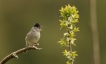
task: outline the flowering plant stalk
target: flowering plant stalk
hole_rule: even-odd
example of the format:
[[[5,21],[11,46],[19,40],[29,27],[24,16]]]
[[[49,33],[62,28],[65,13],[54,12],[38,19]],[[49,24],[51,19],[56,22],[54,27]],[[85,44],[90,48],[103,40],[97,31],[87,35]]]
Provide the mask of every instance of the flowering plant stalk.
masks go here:
[[[61,40],[57,42],[62,46],[65,46],[69,48],[67,51],[66,48],[63,52],[63,54],[67,59],[68,57],[68,62],[67,60],[66,64],[73,64],[74,60],[76,57],[77,56],[78,56],[75,50],[74,52],[72,49],[72,45],[76,46],[75,41],[76,40],[75,35],[76,37],[75,33],[79,31],[79,27],[75,27],[77,26],[74,24],[78,23],[78,19],[79,17],[77,8],[74,6],[70,6],[69,4],[67,5],[64,7],[63,7],[59,10],[62,18],[64,19],[60,20],[59,19],[61,28],[63,28],[67,31],[63,34],[63,38],[59,39]]]

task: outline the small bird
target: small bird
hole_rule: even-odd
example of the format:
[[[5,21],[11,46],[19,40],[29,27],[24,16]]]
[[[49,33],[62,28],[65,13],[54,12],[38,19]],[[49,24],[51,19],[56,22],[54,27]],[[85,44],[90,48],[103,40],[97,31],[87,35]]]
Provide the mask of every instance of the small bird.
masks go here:
[[[39,38],[40,40],[40,31],[42,30],[40,24],[39,23],[35,23],[31,30],[29,32],[26,36],[25,39],[27,48],[29,46],[35,46],[36,43],[37,45]]]

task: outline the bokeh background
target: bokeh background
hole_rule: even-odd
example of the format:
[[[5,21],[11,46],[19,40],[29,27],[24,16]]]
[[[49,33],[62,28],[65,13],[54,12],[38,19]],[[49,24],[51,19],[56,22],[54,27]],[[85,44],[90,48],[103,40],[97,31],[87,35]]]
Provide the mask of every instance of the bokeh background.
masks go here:
[[[79,31],[76,35],[77,41],[75,41],[75,42],[77,46],[72,48],[74,49],[72,50],[76,50],[79,56],[77,57],[76,58],[74,64],[93,64],[93,47],[91,31],[90,22],[90,4],[89,0],[0,0],[0,59],[1,61],[4,57],[12,52],[17,50],[25,46],[25,37],[26,35],[34,24],[35,23],[37,22],[40,23],[43,27],[44,25],[43,30],[41,33],[41,38],[39,42],[40,44],[39,48],[40,47],[44,49],[38,51],[32,50],[28,51],[28,53],[26,54],[19,54],[19,59],[12,59],[7,62],[7,64],[66,64],[64,63],[68,60],[63,56],[62,51],[67,48],[63,47],[60,47],[60,45],[56,43],[58,42],[60,38],[62,38],[64,30],[60,30],[60,24],[58,20],[60,19],[59,9],[63,6],[68,4],[73,5],[74,5],[78,8],[80,17],[79,20],[79,24],[78,22],[77,26],[80,27],[80,33]],[[106,10],[105,5],[106,7],[106,1],[104,0],[97,0],[97,11],[96,9],[97,15],[97,19],[99,35],[100,56],[100,60],[101,60],[100,64],[106,64],[106,49],[105,51],[106,46],[105,35],[106,31],[105,27],[106,27],[105,23],[106,19],[105,18]]]

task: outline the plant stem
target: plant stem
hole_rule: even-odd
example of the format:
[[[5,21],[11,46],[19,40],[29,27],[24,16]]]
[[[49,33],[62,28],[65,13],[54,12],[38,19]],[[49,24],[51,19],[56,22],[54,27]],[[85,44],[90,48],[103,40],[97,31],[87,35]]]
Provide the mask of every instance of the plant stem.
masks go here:
[[[69,39],[69,49],[70,49],[70,53],[72,53],[72,46],[71,46],[71,40]],[[70,34],[70,29],[68,28],[68,32]],[[71,64],[73,64],[73,60],[71,60]],[[68,38],[70,38],[68,37]],[[68,25],[69,26],[69,25]]]

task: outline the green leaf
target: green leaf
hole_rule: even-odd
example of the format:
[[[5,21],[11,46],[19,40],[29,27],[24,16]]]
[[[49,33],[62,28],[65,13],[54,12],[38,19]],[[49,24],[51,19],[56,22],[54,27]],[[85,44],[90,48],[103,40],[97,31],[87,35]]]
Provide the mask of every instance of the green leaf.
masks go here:
[[[57,42],[62,46],[66,46],[66,40],[64,39],[59,39],[61,40]]]
[[[64,56],[68,56],[70,53],[70,51],[64,50],[63,54]]]
[[[74,27],[74,32],[76,32],[80,31],[79,28],[78,26],[78,28]]]
[[[67,64],[71,64],[68,60],[66,63]]]
[[[72,38],[76,35],[75,34],[72,30],[72,32],[70,32],[70,38]]]
[[[71,57],[74,58],[79,55],[75,52],[77,51],[73,51],[71,54]]]
[[[77,39],[75,38],[71,38],[71,45],[72,43],[75,47],[77,45],[73,42]]]

